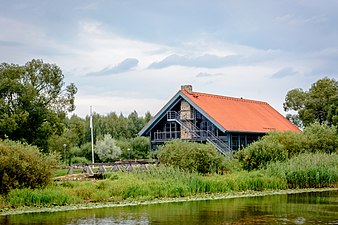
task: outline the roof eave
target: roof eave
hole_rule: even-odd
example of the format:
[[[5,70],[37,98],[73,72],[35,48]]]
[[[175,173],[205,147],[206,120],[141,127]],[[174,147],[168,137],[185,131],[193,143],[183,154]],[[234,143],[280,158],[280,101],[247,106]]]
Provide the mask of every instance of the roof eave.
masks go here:
[[[157,114],[138,132],[139,137],[140,136],[147,136],[152,128],[156,125],[158,121],[159,121],[165,116],[168,109],[169,109],[176,104],[179,99],[180,96],[182,96],[180,91],[179,91],[169,100],[167,104],[165,104]]]

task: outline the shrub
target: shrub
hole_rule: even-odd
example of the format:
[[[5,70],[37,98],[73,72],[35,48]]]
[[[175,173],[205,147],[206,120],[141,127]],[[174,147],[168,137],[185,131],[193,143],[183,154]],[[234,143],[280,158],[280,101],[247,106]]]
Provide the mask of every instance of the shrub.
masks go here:
[[[178,167],[178,168],[192,172],[196,171],[203,174],[213,172],[220,172],[222,168],[222,162],[224,161],[224,157],[219,154],[211,144],[204,144],[193,142],[187,142],[179,140],[174,140],[167,143],[159,148],[159,152],[158,157],[161,163],[170,166]]]
[[[304,146],[306,142],[306,137],[301,133],[297,133],[289,131],[284,131],[286,132],[272,132],[263,137],[264,140],[269,142],[276,143],[276,142],[282,145],[284,149],[288,152],[288,157],[290,158],[301,153],[305,151],[305,147]]]
[[[33,188],[46,186],[50,182],[52,174],[53,169],[57,164],[58,160],[56,155],[45,155],[40,152],[37,147],[8,140],[0,141],[0,187],[1,185],[0,194],[7,194],[11,189],[18,188]]]
[[[305,147],[307,152],[323,152],[330,153],[337,152],[338,146],[338,141],[337,128],[334,126],[330,126],[323,124],[315,123],[305,128],[303,134],[306,139],[306,142]]]
[[[71,160],[73,165],[74,164],[83,164],[90,163],[90,159],[89,161],[88,159],[84,157],[80,157],[76,156],[78,157],[73,157]]]
[[[337,151],[338,147],[338,141],[337,128],[333,126],[329,126],[322,124],[316,123],[306,127],[303,133],[283,132],[271,132],[258,141],[250,145],[238,153],[239,160],[242,164],[243,168],[249,170],[257,169],[261,167],[265,167],[266,164],[270,162],[283,161],[288,158],[291,158],[305,152],[321,152],[332,153]]]
[[[285,149],[283,145],[271,139],[263,137],[260,141],[255,142],[251,144],[247,147],[238,152],[238,156],[239,160],[242,164],[243,168],[247,170],[252,170],[261,168],[266,166],[268,162],[283,161],[288,158],[288,153]]]
[[[133,158],[142,159],[140,158],[144,159],[149,158],[150,141],[148,137],[136,137],[132,139],[131,140],[131,148],[133,152]]]

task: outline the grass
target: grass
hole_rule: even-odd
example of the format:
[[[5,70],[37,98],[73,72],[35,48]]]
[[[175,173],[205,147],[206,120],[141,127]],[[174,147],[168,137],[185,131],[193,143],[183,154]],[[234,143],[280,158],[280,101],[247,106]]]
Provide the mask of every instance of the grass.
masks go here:
[[[100,180],[70,181],[61,181],[55,182],[43,189],[17,189],[13,190],[6,196],[0,196],[0,208],[41,207],[49,207],[92,202],[103,202],[118,203],[128,201],[149,201],[159,199],[207,195],[212,194],[227,194],[230,192],[265,191],[282,190],[289,188],[303,188],[336,186],[338,182],[338,154],[331,154],[318,153],[314,154],[303,154],[284,162],[278,162],[269,164],[267,168],[263,170],[249,171],[237,170],[233,172],[222,175],[215,174],[203,175],[196,173],[191,173],[175,168],[155,165],[148,168],[148,170],[135,170],[128,172],[119,171],[104,174],[104,179]],[[65,172],[61,170],[54,174],[59,175]]]
[[[6,199],[7,206],[17,208],[27,206],[34,207],[68,205],[68,204],[92,202],[116,202],[138,200],[142,201],[147,200],[182,197],[205,194],[220,193],[226,193],[230,191],[261,190],[268,190],[284,188],[279,178],[273,178],[265,175],[259,172],[243,172],[234,174],[202,176],[196,173],[188,173],[181,170],[169,167],[159,166],[154,166],[145,171],[120,172],[114,172],[105,174],[105,179],[101,180],[83,181],[68,181],[58,182],[51,185],[44,189],[17,189],[10,192]]]
[[[69,174],[69,169],[67,168],[59,168],[55,170],[53,174],[53,177],[65,176],[65,175]],[[81,168],[77,168],[73,170],[73,174],[75,174],[82,173],[83,171],[83,169]]]
[[[77,196],[73,196],[66,193],[61,189],[54,186],[50,186],[49,188],[41,189],[27,189],[29,188],[21,189],[16,189],[11,191],[7,197],[9,206],[17,208],[18,207],[30,206],[39,207],[43,207],[60,206],[77,203],[81,201]]]

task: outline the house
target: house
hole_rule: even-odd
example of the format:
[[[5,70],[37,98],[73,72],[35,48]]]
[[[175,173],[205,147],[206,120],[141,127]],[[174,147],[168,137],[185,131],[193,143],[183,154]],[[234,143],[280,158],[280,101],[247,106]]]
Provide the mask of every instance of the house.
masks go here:
[[[270,131],[288,131],[299,132],[301,131],[266,102],[229,97],[203,93],[193,92],[191,85],[183,85],[181,88],[169,101],[139,133],[140,136],[150,136],[151,149],[155,149],[160,145],[167,141],[174,139],[180,139],[189,141],[208,142],[212,143],[221,153],[225,153],[245,147]]]

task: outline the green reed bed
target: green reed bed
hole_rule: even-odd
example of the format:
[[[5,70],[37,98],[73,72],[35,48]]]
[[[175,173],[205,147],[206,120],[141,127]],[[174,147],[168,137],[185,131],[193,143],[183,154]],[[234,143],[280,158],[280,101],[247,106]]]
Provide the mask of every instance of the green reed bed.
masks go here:
[[[221,175],[216,174],[202,175],[195,173],[190,173],[176,168],[161,166],[152,166],[145,170],[136,170],[129,172],[125,172],[119,171],[105,174],[103,180],[71,181],[60,181],[52,184],[43,189],[19,189],[13,190],[6,196],[0,197],[0,208],[37,207],[48,207],[75,204],[81,204],[91,202],[110,202],[115,203],[135,201],[146,201],[150,200],[183,197],[189,197],[213,194],[226,194],[234,192],[277,190],[292,188],[327,187],[337,185],[338,181],[338,158],[337,154],[325,154],[317,153],[315,154],[303,154],[293,158],[285,162],[272,163],[268,165],[267,169],[254,171],[239,171],[232,173]]]
[[[249,172],[245,171],[241,171],[236,173],[223,175],[217,175],[201,177],[197,177],[191,180],[189,184],[191,192],[191,194],[210,193],[222,193],[233,192],[250,191],[275,190],[286,189],[286,183],[281,179],[277,177],[272,177],[265,174],[259,171],[255,171]]]
[[[10,192],[7,197],[7,204],[12,207],[22,207],[26,206],[43,207],[59,206],[71,204],[80,202],[81,200],[76,196],[65,193],[63,189],[61,189],[52,186],[42,189],[31,189],[27,188],[21,189],[15,189]]]
[[[334,153],[333,154],[317,153],[304,153],[292,158],[288,161],[271,163],[266,170],[267,174],[275,177],[279,177],[286,182],[289,188],[315,188],[328,187],[337,185],[338,181],[338,154]]]
[[[150,200],[160,198],[168,198],[181,197],[204,194],[219,193],[225,193],[231,191],[264,190],[281,189],[286,188],[286,184],[280,178],[272,177],[259,172],[247,172],[243,171],[238,173],[222,175],[209,175],[205,176],[195,173],[189,173],[182,170],[170,167],[159,166],[151,167],[147,171],[120,172],[116,172],[105,175],[106,180],[101,180],[94,183],[93,182],[81,185],[74,182],[76,186],[72,188],[76,195],[84,199],[96,201],[101,199],[96,199],[93,193],[100,193],[100,196],[109,196],[109,201],[134,200]]]

